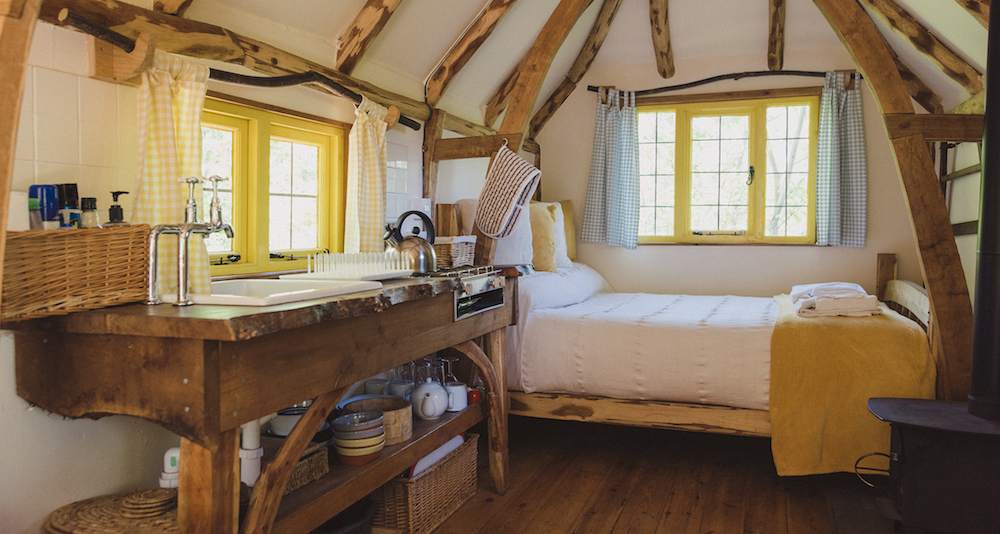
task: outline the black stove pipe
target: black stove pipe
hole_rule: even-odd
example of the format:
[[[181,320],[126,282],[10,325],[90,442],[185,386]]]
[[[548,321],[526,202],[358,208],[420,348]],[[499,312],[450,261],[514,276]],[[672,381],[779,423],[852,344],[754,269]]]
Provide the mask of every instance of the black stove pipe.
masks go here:
[[[971,415],[990,420],[1000,420],[1000,32],[989,31],[986,77],[986,101],[981,162],[981,203],[980,207],[972,369],[968,411]],[[993,9],[990,18],[990,28],[1000,28],[1000,9]]]

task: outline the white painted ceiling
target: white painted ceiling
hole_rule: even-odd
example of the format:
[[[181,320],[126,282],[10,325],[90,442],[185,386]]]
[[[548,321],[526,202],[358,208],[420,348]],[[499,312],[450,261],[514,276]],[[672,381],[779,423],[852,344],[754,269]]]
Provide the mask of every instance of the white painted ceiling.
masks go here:
[[[423,100],[424,81],[481,10],[488,0],[404,0],[351,75],[408,97]],[[184,17],[228,28],[332,67],[335,61],[337,43],[366,0],[301,0],[278,2],[271,0],[194,0]],[[760,57],[744,70],[766,70],[769,3],[765,0],[676,0],[670,3],[670,30],[677,75],[660,86],[692,80],[684,76],[684,65],[732,57]],[[452,113],[481,123],[483,109],[494,91],[532,43],[559,0],[519,0],[466,67],[457,76],[438,106]],[[980,71],[985,68],[987,31],[954,0],[896,0],[902,6]],[[591,69],[613,65],[655,70],[647,0],[625,0]],[[817,57],[816,52],[845,54],[843,46],[812,0],[787,0],[785,58],[785,69],[803,68],[800,58]],[[942,97],[948,110],[971,96],[877,18],[872,17],[896,53]],[[595,0],[578,22],[553,61],[539,98],[542,102],[566,73],[580,51],[603,1]],[[823,70],[823,65],[809,65],[809,70]]]

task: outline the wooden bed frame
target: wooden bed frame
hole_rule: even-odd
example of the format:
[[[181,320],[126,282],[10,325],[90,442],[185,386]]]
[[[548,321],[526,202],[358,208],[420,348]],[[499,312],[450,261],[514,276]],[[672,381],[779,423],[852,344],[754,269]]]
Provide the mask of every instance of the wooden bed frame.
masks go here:
[[[553,393],[527,393],[520,391],[508,390],[508,414],[547,419],[556,419],[736,435],[771,437],[770,412],[764,410],[675,402],[620,399],[599,396]],[[928,334],[928,341],[939,369],[944,365],[939,352],[934,350],[931,340],[934,330],[929,328],[929,303],[927,294],[905,282],[896,280],[896,254],[878,254],[876,274],[876,296],[894,310],[918,323]],[[435,214],[437,235],[446,236],[459,234],[461,215],[456,204],[437,204]],[[939,372],[936,387],[939,394],[945,386],[943,374]]]
[[[641,400],[626,400],[595,396],[509,391],[510,414],[539,418],[569,420],[736,435],[771,437],[770,412],[762,410],[685,403]],[[877,296],[891,308],[916,322],[927,332],[929,305],[926,294],[907,283],[896,279],[895,254],[878,254]],[[939,375],[938,388],[943,387]]]

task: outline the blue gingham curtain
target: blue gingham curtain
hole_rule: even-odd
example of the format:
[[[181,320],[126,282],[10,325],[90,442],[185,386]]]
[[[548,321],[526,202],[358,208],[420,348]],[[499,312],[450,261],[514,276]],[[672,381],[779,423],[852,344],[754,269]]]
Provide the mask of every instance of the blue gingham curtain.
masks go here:
[[[828,72],[821,98],[817,155],[817,244],[822,245],[865,247],[867,180],[865,142],[860,85],[856,83],[853,90],[845,90],[845,73]]]
[[[604,242],[610,245],[632,249],[637,247],[639,214],[639,163],[637,129],[637,117],[634,92],[622,92],[612,89],[608,93],[608,104],[601,103],[601,95],[598,91],[594,143],[581,236],[583,241]],[[624,105],[619,107],[620,96],[624,97]]]

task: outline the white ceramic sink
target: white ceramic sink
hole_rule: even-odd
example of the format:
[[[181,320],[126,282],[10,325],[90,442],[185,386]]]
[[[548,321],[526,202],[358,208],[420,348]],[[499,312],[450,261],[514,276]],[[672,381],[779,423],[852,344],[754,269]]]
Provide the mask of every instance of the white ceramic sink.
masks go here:
[[[196,304],[262,306],[317,299],[358,292],[381,289],[381,283],[376,281],[338,280],[292,280],[270,279],[239,279],[235,280],[216,281],[212,283],[212,294],[190,294],[189,298]],[[176,294],[161,295],[162,302],[176,302]]]

